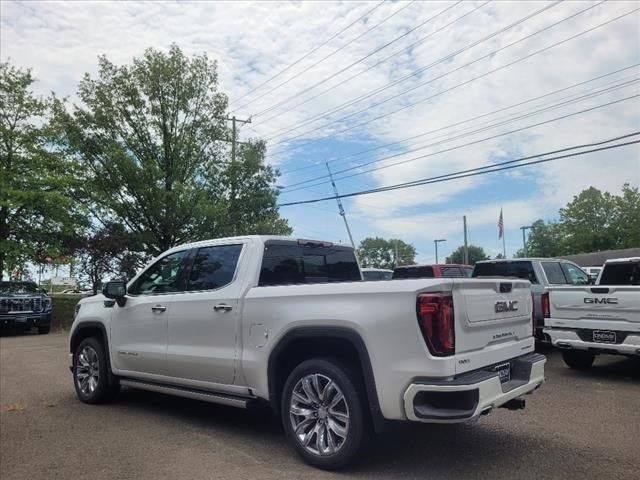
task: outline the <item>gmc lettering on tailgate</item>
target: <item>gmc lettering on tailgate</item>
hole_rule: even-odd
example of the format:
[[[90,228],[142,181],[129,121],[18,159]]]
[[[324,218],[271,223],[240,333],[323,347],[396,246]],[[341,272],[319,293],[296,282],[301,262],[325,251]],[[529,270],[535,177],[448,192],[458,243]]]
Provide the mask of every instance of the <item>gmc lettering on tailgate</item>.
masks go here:
[[[584,303],[587,304],[618,304],[618,299],[616,298],[608,297],[610,298],[604,297],[606,298],[585,297],[584,299]]]

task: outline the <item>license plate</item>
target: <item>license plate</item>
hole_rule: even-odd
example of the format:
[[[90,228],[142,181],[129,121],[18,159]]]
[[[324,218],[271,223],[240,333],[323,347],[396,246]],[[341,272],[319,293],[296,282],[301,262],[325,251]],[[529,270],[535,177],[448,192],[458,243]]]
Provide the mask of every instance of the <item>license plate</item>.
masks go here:
[[[504,364],[498,365],[494,367],[494,371],[498,372],[500,382],[503,383],[510,381],[511,375],[511,366],[508,362]]]
[[[612,331],[595,330],[592,334],[593,336],[593,341],[599,343],[616,343],[616,332]]]

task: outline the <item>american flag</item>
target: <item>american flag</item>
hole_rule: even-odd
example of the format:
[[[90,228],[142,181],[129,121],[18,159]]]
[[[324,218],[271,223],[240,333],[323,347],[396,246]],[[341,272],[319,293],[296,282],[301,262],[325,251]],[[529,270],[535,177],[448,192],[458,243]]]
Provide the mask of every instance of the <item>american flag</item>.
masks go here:
[[[503,214],[502,207],[500,213],[500,214],[497,225],[498,227],[499,239],[501,239],[502,238],[504,234],[504,229]]]

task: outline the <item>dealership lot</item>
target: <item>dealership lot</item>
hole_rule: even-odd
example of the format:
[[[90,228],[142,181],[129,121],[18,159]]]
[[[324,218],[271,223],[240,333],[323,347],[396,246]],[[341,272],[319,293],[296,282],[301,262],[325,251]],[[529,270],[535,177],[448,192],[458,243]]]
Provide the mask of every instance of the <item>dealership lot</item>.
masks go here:
[[[614,357],[597,358],[594,368],[587,373],[568,370],[557,351],[548,350],[547,382],[542,389],[527,398],[526,411],[499,410],[473,424],[451,426],[401,425],[384,434],[353,469],[335,475],[304,466],[288,448],[277,420],[261,411],[247,411],[144,392],[123,390],[119,402],[103,406],[84,405],[75,398],[68,366],[65,334],[55,333],[47,335],[4,334],[0,340],[0,476],[3,480],[87,477],[97,479],[126,478],[219,478],[223,479],[342,478],[631,478],[637,474],[640,455],[640,361]]]

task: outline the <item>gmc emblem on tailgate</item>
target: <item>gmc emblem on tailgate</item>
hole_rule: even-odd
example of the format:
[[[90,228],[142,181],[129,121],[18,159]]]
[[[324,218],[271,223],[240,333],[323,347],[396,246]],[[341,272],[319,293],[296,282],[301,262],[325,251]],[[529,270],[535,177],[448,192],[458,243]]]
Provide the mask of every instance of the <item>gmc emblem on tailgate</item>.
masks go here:
[[[512,301],[496,301],[494,307],[496,313],[499,313],[513,311],[517,311],[518,309],[518,301],[514,300]]]
[[[587,304],[618,304],[618,300],[619,299],[610,297],[608,298],[597,298],[588,297],[584,298],[584,303]]]

